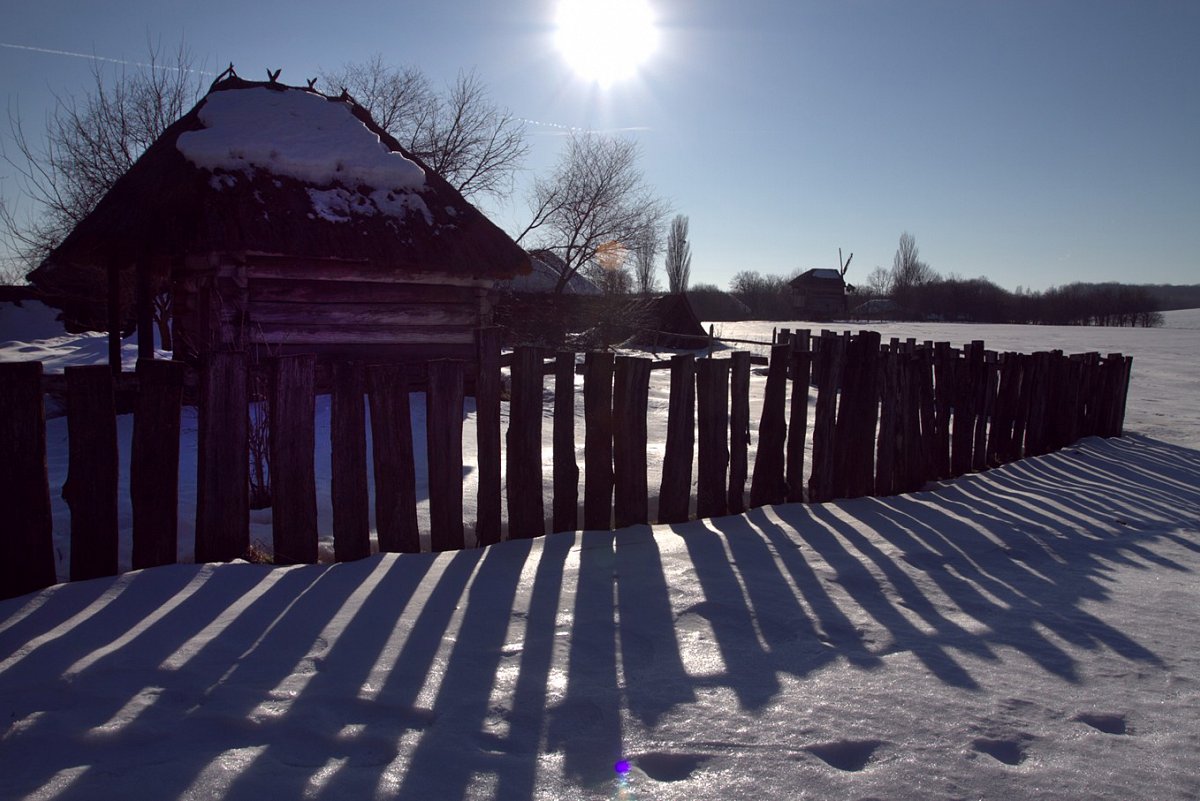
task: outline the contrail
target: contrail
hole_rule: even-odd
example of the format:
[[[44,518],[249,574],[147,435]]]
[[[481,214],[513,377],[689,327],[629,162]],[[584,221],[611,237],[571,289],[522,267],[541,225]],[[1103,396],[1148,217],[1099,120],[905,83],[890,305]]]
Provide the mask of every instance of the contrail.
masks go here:
[[[603,129],[595,129],[583,128],[555,123],[535,120],[524,118],[518,118],[523,122],[535,126],[550,128],[566,132],[577,133],[599,133],[604,134],[634,131],[648,131],[652,129],[648,126],[633,126]]]
[[[0,47],[4,48],[79,58],[116,64],[154,69],[171,70],[180,70],[179,67],[161,64],[151,64],[71,51],[47,48],[4,42],[0,42]],[[204,75],[213,75],[217,74],[209,71],[188,68],[183,71]]]

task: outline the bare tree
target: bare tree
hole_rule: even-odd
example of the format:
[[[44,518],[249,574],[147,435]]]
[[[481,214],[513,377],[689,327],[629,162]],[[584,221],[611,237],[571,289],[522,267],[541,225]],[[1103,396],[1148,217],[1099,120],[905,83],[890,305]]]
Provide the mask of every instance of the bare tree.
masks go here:
[[[916,245],[914,236],[905,231],[900,237],[898,249],[894,257],[891,278],[893,293],[902,293],[907,290],[930,282],[936,278],[936,274],[929,265],[919,260],[919,251]]]
[[[623,251],[648,237],[660,224],[666,213],[666,205],[650,190],[637,163],[639,152],[635,142],[588,133],[572,135],[554,170],[547,176],[535,179],[529,199],[531,221],[515,240],[520,244],[528,238],[536,240],[535,245],[554,251],[564,265],[554,288],[559,294],[573,275],[586,265],[596,262],[603,249],[615,246]]]
[[[635,287],[637,292],[644,294],[651,294],[658,291],[659,282],[656,274],[655,263],[658,252],[661,233],[657,226],[634,246],[633,252]]]
[[[474,71],[459,73],[455,81],[440,94],[433,89],[424,73],[414,67],[396,67],[386,64],[377,53],[365,62],[345,64],[340,70],[321,74],[322,85],[330,92],[346,91],[371,114],[372,118],[407,149],[446,180],[465,197],[503,194],[511,189],[513,173],[522,163],[528,152],[523,121],[492,102],[486,86]]]
[[[867,294],[873,297],[886,297],[891,293],[892,285],[892,277],[891,272],[877,265],[868,276],[866,282],[865,287]]]
[[[191,53],[181,44],[170,58],[164,59],[161,46],[150,44],[147,64],[107,72],[97,60],[92,67],[93,86],[87,96],[58,95],[41,140],[29,138],[18,111],[9,110],[9,124],[15,152],[0,150],[0,156],[15,171],[21,191],[34,205],[24,219],[19,219],[10,203],[0,204],[0,233],[27,271],[38,265],[94,206],[118,178],[125,173],[146,148],[199,99],[202,88],[201,74]]]
[[[666,250],[665,270],[667,277],[669,289],[671,293],[687,292],[690,275],[691,254],[688,236],[688,217],[682,214],[678,214],[672,219],[669,229]]]

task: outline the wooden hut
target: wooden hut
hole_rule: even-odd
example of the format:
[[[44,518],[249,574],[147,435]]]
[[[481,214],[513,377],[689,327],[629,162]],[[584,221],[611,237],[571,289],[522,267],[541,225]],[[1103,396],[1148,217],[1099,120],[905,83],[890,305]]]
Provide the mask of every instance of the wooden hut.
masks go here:
[[[841,273],[836,269],[814,268],[802,273],[790,282],[793,310],[798,319],[807,320],[828,320],[845,315],[847,308],[846,285]]]
[[[348,96],[328,97],[310,89],[239,79],[231,70],[216,80],[207,95],[150,147],[30,277],[51,304],[63,309],[66,322],[80,328],[117,332],[138,326],[143,356],[149,353],[152,299],[168,291],[172,299],[175,357],[193,359],[211,350],[258,349],[271,353],[304,352],[377,361],[473,358],[473,330],[490,322],[494,282],[529,271],[529,256],[439,176],[406,151]]]

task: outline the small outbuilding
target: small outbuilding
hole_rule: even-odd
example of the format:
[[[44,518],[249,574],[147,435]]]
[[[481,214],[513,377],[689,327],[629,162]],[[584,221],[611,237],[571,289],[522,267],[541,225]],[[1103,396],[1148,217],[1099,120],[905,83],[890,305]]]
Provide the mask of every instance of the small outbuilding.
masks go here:
[[[846,284],[842,275],[837,269],[815,268],[804,272],[791,281],[793,311],[798,319],[819,321],[828,320],[845,315],[847,308]]]
[[[116,331],[139,327],[143,348],[150,337],[152,300],[166,293],[171,297],[175,356],[192,360],[211,350],[240,349],[381,361],[474,358],[474,330],[491,322],[495,283],[530,271],[530,257],[453,188],[383,130],[349,96],[329,97],[311,89],[239,79],[231,70],[216,80],[205,98],[156,140],[30,277],[49,303],[63,310],[65,320],[77,328]]]

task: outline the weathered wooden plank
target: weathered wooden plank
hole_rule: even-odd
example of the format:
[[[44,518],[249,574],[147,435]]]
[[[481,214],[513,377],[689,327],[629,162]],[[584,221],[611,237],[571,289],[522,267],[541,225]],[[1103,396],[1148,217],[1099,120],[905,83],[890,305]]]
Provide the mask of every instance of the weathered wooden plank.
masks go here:
[[[0,537],[0,599],[15,597],[54,584],[56,580],[53,539],[53,528],[46,459],[46,436],[41,384],[42,363],[34,361],[0,363],[0,454],[0,509],[4,509],[6,534]]]
[[[921,451],[923,462],[923,481],[939,478],[940,473],[937,452],[939,444],[933,370],[933,350],[930,343],[926,343],[915,352],[921,438]]]
[[[478,482],[476,540],[480,547],[500,542],[502,529],[501,382],[500,358],[501,336],[500,328],[489,327],[477,330],[476,419],[477,430]]]
[[[252,277],[248,280],[249,297],[253,303],[322,303],[434,304],[475,306],[487,290],[479,287],[466,287],[399,282],[355,281],[341,280],[335,276],[333,280],[295,279],[285,278],[271,279]]]
[[[283,343],[294,345],[323,344],[422,344],[426,343],[470,345],[474,343],[474,333],[470,327],[438,325],[424,326],[390,325],[293,324],[267,323],[250,326],[246,332],[251,342],[264,344]]]
[[[791,355],[790,332],[787,343],[772,346],[760,420],[758,441],[751,484],[750,505],[754,507],[785,502],[787,494],[787,484],[785,474],[785,455],[787,431],[786,415],[787,389],[787,374]]]
[[[665,450],[659,496],[659,523],[681,523],[688,521],[694,457],[695,431],[695,395],[696,389],[695,370],[696,360],[691,353],[674,356],[671,360],[672,366]]]
[[[934,347],[935,444],[932,456],[935,477],[944,479],[951,477],[951,414],[957,390],[954,385],[957,355],[950,347],[948,342],[937,342]]]
[[[612,353],[596,353],[586,354],[584,384],[585,443],[584,526],[588,530],[607,530],[611,528],[614,481],[612,460],[613,454],[613,427],[612,404],[614,357]]]
[[[874,494],[882,498],[896,493],[896,460],[898,432],[898,414],[900,395],[899,354],[890,347],[881,357],[881,398],[874,489]]]
[[[647,413],[650,359],[622,356],[616,358],[614,384],[613,417],[622,424],[614,427],[613,453],[614,483],[614,520],[617,528],[648,523]]]
[[[463,461],[464,363],[450,360],[433,360],[428,365],[428,386],[426,410],[431,550],[435,552],[464,548],[463,495]]]
[[[106,304],[107,326],[107,348],[109,369],[114,374],[120,374],[122,369],[121,348],[121,329],[122,325],[121,304],[122,279],[121,274],[121,264],[115,257],[111,257],[107,267],[107,287]]]
[[[244,556],[249,546],[248,372],[244,354],[238,350],[208,353],[202,366],[200,387],[195,562],[229,561]]]
[[[726,472],[729,461],[728,434],[729,372],[730,360],[705,358],[697,362],[698,457],[697,515],[701,518],[720,516],[727,513],[727,495]]]
[[[271,364],[270,454],[272,497],[272,527],[275,564],[315,564],[318,556],[318,541],[314,454],[315,441],[314,414],[315,358],[309,354],[275,358]]]
[[[368,395],[371,423],[372,448],[375,482],[376,526],[379,552],[420,552],[420,546],[415,489],[415,468],[409,397],[409,380],[405,368],[393,365],[374,365],[367,368]]]
[[[1041,455],[1047,452],[1047,431],[1046,420],[1049,397],[1050,363],[1052,356],[1049,352],[1038,352],[1032,355],[1032,375],[1030,408],[1025,445],[1026,455]]]
[[[914,343],[910,341],[901,357],[901,394],[902,455],[903,467],[898,476],[901,480],[900,486],[901,492],[913,492],[919,490],[926,481],[926,462],[920,425],[920,379],[919,360],[915,354]]]
[[[506,441],[507,453],[506,485],[510,540],[537,537],[545,534],[541,445],[542,431],[543,391],[542,359],[538,349],[521,346],[515,350],[511,372],[511,393],[509,423]]]
[[[432,326],[475,326],[480,317],[477,305],[455,304],[394,304],[375,302],[269,302],[251,301],[248,309],[252,325],[270,325],[298,323],[309,325]]]
[[[874,464],[878,415],[880,335],[876,332],[862,330],[856,338],[855,359],[859,364],[853,375],[853,383],[843,382],[847,387],[843,391],[842,404],[848,404],[848,428],[844,431],[838,429],[838,448],[846,452],[844,496],[852,498],[872,495],[874,488]]]
[[[822,335],[820,348],[821,362],[818,379],[818,392],[813,435],[813,468],[809,483],[809,498],[811,502],[823,502],[833,498],[835,456],[834,452],[836,415],[838,389],[841,384],[845,351],[845,339],[835,335]]]
[[[1112,431],[1113,436],[1119,437],[1123,436],[1124,424],[1127,410],[1128,392],[1132,374],[1133,357],[1117,355],[1123,362],[1117,389],[1117,394],[1114,411]]]
[[[834,430],[835,445],[833,459],[831,497],[851,498],[856,451],[853,445],[855,437],[859,405],[861,401],[861,375],[865,368],[863,357],[863,338],[847,335],[843,337],[844,347],[843,369]]]
[[[331,495],[334,556],[337,561],[350,561],[370,556],[369,498],[366,447],[366,426],[364,401],[365,373],[361,363],[339,362],[334,364],[331,391]]]
[[[118,567],[118,533],[117,500],[119,468],[112,373],[106,366],[66,367],[69,456],[68,476],[62,492],[71,512],[71,540],[70,575],[72,581],[115,575]]]
[[[401,282],[412,284],[489,288],[493,282],[489,279],[476,278],[466,271],[461,275],[434,271],[418,273],[409,268],[397,268],[387,269],[366,261],[285,256],[281,257],[268,254],[246,254],[245,274],[248,278],[337,282],[346,281],[388,283]]]
[[[154,360],[155,331],[153,316],[153,293],[150,274],[150,265],[143,262],[138,264],[136,269],[135,302],[135,310],[138,339],[138,360]]]
[[[575,354],[571,352],[561,352],[556,355],[553,431],[553,496],[552,527],[555,532],[573,531],[578,528],[579,482],[579,470],[575,449]]]
[[[951,443],[951,474],[956,477],[967,474],[971,468],[971,454],[974,436],[975,416],[975,403],[977,370],[975,366],[976,360],[982,362],[982,349],[976,349],[973,344],[964,348],[966,358],[956,361],[954,382],[955,392],[953,415],[953,429]]]
[[[728,502],[728,512],[735,514],[745,511],[745,488],[748,476],[748,457],[750,413],[749,391],[751,362],[749,352],[737,351],[730,356],[730,457]],[[760,453],[763,438],[760,430]]]
[[[804,482],[803,478],[804,452],[806,443],[812,355],[809,351],[807,337],[801,337],[791,360],[792,391],[788,432],[786,476],[788,502],[802,502],[804,498]],[[808,334],[807,329],[801,334]]]
[[[132,567],[136,570],[177,562],[178,498],[182,390],[185,366],[182,362],[140,359],[137,365],[138,390],[135,404],[130,463],[130,494],[133,520],[132,539]]]

